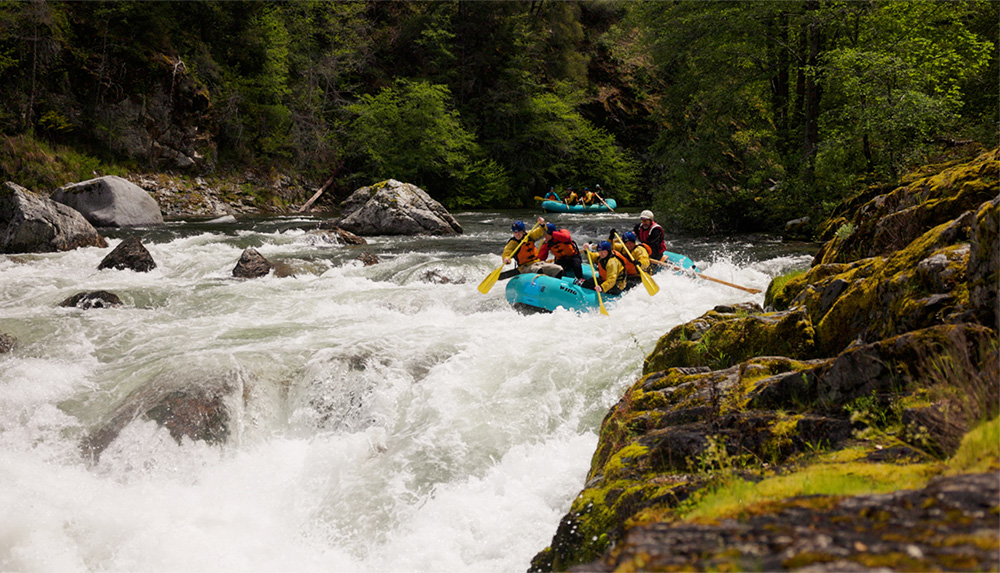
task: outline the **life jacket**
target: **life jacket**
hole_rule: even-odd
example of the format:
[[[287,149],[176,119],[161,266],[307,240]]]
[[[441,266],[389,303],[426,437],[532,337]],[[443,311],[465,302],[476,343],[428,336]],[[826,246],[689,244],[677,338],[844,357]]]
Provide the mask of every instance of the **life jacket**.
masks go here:
[[[586,205],[589,205],[594,203],[594,196],[592,192],[586,192],[583,196],[581,202]]]
[[[566,229],[558,229],[552,233],[552,239],[547,241],[548,249],[553,255],[555,259],[560,259],[573,256],[579,254],[579,249],[577,245],[571,238],[570,232]]]
[[[658,245],[652,245],[648,243],[649,236],[654,229],[659,229],[662,237],[663,237],[663,230],[661,226],[655,222],[653,222],[648,229],[643,228],[642,225],[636,225],[634,232],[636,233],[638,241],[648,248],[650,249],[651,258],[659,258],[653,255],[661,255],[666,249],[665,240],[661,238]]]
[[[534,262],[538,260],[538,255],[534,241],[529,238],[521,244],[521,246],[512,254],[512,258],[517,262],[518,267]],[[520,241],[512,237],[509,242],[519,243]]]
[[[626,280],[629,261],[621,254],[616,251],[612,250],[606,259],[602,259],[598,258],[597,263],[597,268],[600,280],[603,283],[606,279],[607,272],[606,267],[607,262],[613,257],[616,257],[622,264],[626,271],[622,273],[617,277],[616,286],[624,290]]]
[[[565,196],[564,201],[567,205],[572,205],[576,203],[578,199],[577,193],[571,192]]]

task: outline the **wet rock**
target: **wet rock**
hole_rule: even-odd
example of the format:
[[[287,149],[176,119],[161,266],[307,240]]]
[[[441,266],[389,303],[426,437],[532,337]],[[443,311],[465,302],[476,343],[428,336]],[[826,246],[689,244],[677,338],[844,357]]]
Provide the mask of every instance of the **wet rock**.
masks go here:
[[[889,570],[996,570],[1000,563],[995,534],[1000,482],[993,473],[937,478],[924,488],[877,495],[838,497],[818,496],[798,497],[756,508],[750,506],[739,520],[726,518],[714,524],[692,523],[657,523],[632,527],[613,552],[600,560],[568,569],[574,571],[762,570],[767,571],[871,571],[873,563],[886,564]]]
[[[453,279],[439,273],[439,272],[431,270],[424,273],[421,278],[422,281],[435,284],[465,284],[465,278]]]
[[[262,255],[254,247],[247,247],[243,252],[232,272],[233,276],[239,278],[258,278],[263,277],[269,274],[274,265]]]
[[[28,253],[66,251],[81,247],[107,247],[106,241],[88,221],[76,210],[36,194],[11,182],[5,182],[0,188],[0,253]]]
[[[342,228],[360,235],[449,235],[462,233],[462,227],[444,207],[416,186],[390,179],[371,186],[358,189],[342,203],[342,217],[337,224]]]
[[[4,333],[0,333],[0,354],[8,353],[12,351],[16,346],[16,341],[14,337],[8,334]]]
[[[58,306],[65,307],[75,307],[83,309],[102,308],[113,308],[122,306],[122,301],[116,294],[106,291],[101,290],[97,291],[85,292],[78,293],[62,301]]]
[[[85,457],[94,464],[98,461],[102,452],[116,439],[123,429],[137,419],[153,420],[168,430],[171,436],[180,444],[184,438],[203,441],[213,444],[224,444],[229,435],[230,414],[226,404],[226,399],[234,393],[236,386],[225,378],[210,378],[193,380],[188,376],[171,376],[151,381],[128,395],[106,415],[104,419],[93,427],[82,440],[80,446]]]
[[[375,254],[365,252],[358,256],[357,260],[361,261],[364,266],[370,266],[381,263],[379,259]]]
[[[320,224],[318,229],[310,232],[321,236],[329,236],[334,238],[334,242],[347,245],[363,245],[368,243],[365,239],[330,222],[325,222]]]
[[[162,225],[164,221],[157,201],[140,187],[123,178],[115,176],[106,176],[61,187],[52,194],[52,200],[67,205],[78,211],[96,227],[128,227]]]
[[[998,301],[998,276],[1000,276],[1000,197],[981,205],[970,228],[970,249],[966,276],[969,283],[969,304],[981,323],[1000,330],[1000,307]]]
[[[127,270],[138,272],[147,272],[156,268],[156,264],[148,250],[142,244],[137,237],[132,236],[125,239],[103,259],[98,266],[98,270],[108,269]]]

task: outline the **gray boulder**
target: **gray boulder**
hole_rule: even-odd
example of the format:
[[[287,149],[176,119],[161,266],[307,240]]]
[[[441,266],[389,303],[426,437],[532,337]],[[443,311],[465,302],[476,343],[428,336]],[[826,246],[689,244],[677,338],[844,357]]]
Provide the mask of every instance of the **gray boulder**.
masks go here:
[[[114,308],[122,306],[122,301],[116,294],[108,291],[99,290],[88,292],[80,292],[62,301],[58,306],[65,307],[74,307],[86,310],[96,308]]]
[[[162,225],[164,221],[157,201],[146,191],[125,179],[115,176],[106,176],[61,187],[53,193],[52,199],[75,209],[96,227],[128,227]]]
[[[337,224],[343,229],[361,235],[444,235],[459,234],[463,232],[461,226],[444,207],[416,186],[390,179],[356,191],[341,204],[343,215]]]
[[[71,208],[34,193],[12,182],[5,182],[0,188],[0,253],[24,253],[65,251],[88,246],[107,247],[106,241],[80,213]]]

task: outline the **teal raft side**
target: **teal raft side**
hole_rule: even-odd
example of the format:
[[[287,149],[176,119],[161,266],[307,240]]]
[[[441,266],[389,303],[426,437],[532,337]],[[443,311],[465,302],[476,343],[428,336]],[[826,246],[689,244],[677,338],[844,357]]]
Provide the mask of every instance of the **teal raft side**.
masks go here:
[[[541,207],[545,212],[566,213],[584,213],[607,212],[610,210],[603,204],[599,203],[588,206],[577,205],[569,206],[562,202],[550,200],[546,200],[541,203]],[[615,199],[606,199],[607,205],[614,210],[617,206]]]
[[[509,303],[515,307],[524,306],[551,312],[561,307],[568,310],[584,312],[599,308],[599,304],[596,291],[584,288],[575,284],[572,278],[556,278],[541,274],[520,274],[511,278],[506,286],[505,295]],[[602,294],[602,300],[606,306],[620,297]]]
[[[664,255],[666,259],[665,262],[678,266],[684,269],[688,269],[696,272],[700,272],[696,267],[693,261],[687,256],[672,252],[664,251]]]

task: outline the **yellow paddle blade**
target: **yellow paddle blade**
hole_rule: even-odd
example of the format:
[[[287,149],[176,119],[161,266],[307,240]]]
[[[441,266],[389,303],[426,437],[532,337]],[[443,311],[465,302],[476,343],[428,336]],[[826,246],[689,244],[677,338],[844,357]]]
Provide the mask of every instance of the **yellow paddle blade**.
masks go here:
[[[638,268],[642,282],[650,296],[657,294],[660,289],[653,279],[646,272]]]
[[[604,305],[603,302],[600,291],[596,291],[596,287],[595,290],[599,304],[600,313],[603,315],[608,316],[609,314]],[[594,278],[595,286],[597,286],[598,276],[594,267],[593,260],[588,251],[587,256],[592,272],[592,277]]]
[[[478,287],[478,290],[483,294],[487,294],[492,288],[497,281],[500,275],[504,265],[502,265],[496,269],[492,272],[482,281]]]

